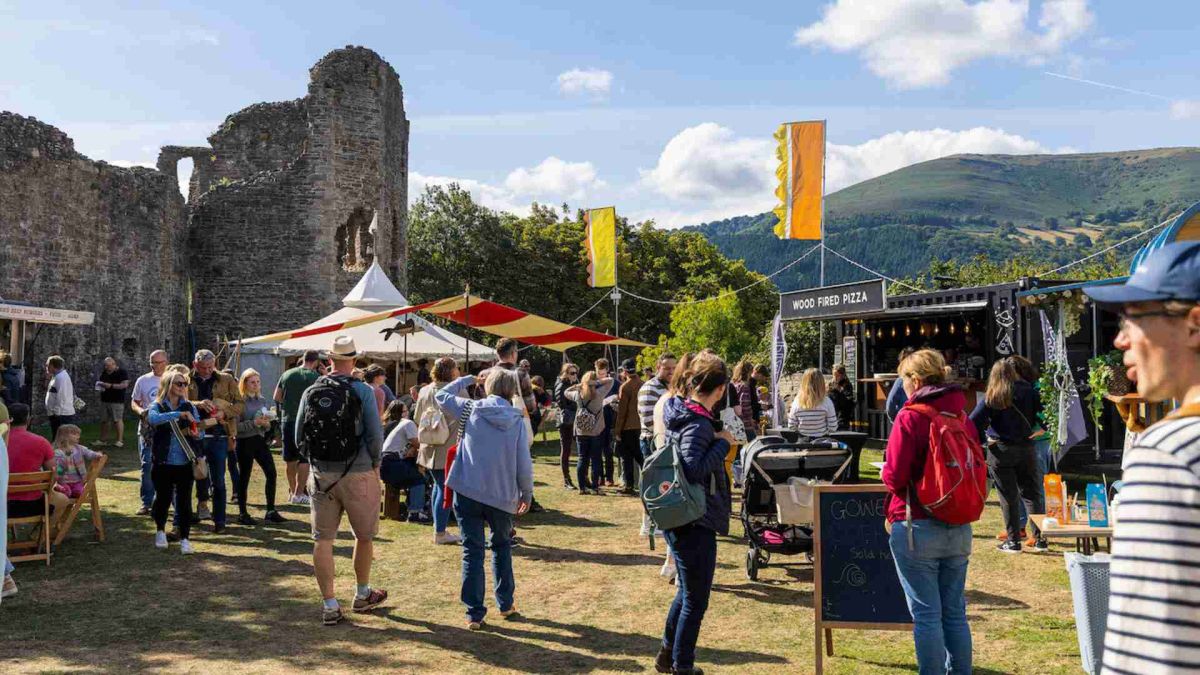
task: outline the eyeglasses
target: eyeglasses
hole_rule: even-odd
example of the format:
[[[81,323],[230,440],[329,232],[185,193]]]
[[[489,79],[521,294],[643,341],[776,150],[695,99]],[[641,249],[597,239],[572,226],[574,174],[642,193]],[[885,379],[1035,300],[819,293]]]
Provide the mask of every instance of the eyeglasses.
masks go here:
[[[1165,309],[1153,310],[1135,313],[1124,311],[1120,312],[1119,329],[1123,332],[1129,327],[1130,323],[1145,318],[1162,316],[1163,317],[1173,317],[1178,318],[1186,315],[1187,312],[1172,311],[1164,308]]]

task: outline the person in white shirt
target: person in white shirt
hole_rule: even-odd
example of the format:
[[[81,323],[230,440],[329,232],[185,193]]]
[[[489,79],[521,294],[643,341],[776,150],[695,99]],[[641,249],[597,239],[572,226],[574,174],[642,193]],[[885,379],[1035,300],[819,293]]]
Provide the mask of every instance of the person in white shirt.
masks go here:
[[[45,405],[51,428],[51,438],[56,438],[59,426],[65,424],[73,424],[76,411],[74,404],[75,396],[71,379],[69,375],[65,370],[65,362],[61,356],[53,355],[48,358],[46,364],[46,374],[49,380],[45,400]]]
[[[141,468],[141,480],[140,497],[143,504],[136,514],[141,515],[150,515],[155,492],[151,475],[152,465],[152,444],[149,436],[153,430],[146,419],[149,409],[156,399],[161,378],[169,363],[168,354],[162,350],[154,350],[149,357],[151,371],[141,376],[135,381],[131,397],[131,409],[139,417],[138,436],[138,445]]]
[[[837,414],[832,401],[828,398],[826,382],[819,370],[811,368],[803,372],[799,390],[791,406],[788,417],[790,427],[798,431],[801,437],[816,438],[824,436],[837,430]]]
[[[418,425],[411,419],[410,408],[400,399],[396,399],[389,404],[383,419],[386,435],[381,452],[381,476],[387,483],[397,467],[393,463],[404,463],[405,473],[410,474],[407,470],[418,471],[416,459],[419,450]],[[432,516],[424,510],[426,491],[426,483],[422,482],[408,486],[408,521],[423,524],[432,522]]]

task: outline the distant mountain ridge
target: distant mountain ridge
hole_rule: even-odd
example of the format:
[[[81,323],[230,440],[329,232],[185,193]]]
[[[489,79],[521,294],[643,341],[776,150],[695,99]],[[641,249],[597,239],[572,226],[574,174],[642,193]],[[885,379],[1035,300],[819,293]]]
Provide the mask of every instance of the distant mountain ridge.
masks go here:
[[[1114,243],[1164,219],[1200,198],[1200,148],[1184,147],[1101,153],[1044,155],[955,155],[919,163],[851,186],[826,197],[826,244],[860,263],[891,276],[908,276],[925,270],[932,259],[968,259],[981,252],[997,259],[1020,255],[1064,263],[1096,250],[1096,243]],[[777,220],[771,212],[754,216],[742,216],[686,228],[702,233],[727,256],[744,260],[750,269],[772,273],[811,247],[813,242],[779,241],[772,232]],[[816,283],[816,265],[806,261],[775,278],[782,291]],[[863,278],[863,273],[834,258],[827,258],[826,284]]]

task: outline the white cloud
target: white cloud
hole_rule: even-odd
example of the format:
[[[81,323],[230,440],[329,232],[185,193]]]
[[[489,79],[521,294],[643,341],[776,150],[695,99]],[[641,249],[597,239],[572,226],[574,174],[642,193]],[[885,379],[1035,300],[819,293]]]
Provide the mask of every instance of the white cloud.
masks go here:
[[[557,78],[558,87],[561,93],[569,95],[588,95],[601,98],[607,96],[611,90],[613,79],[613,75],[610,71],[598,69],[573,69],[559,74]]]
[[[586,198],[590,191],[605,186],[604,182],[597,179],[597,173],[591,162],[567,162],[551,155],[533,168],[516,168],[505,178],[505,187],[513,193],[519,195],[548,198],[555,201],[570,200],[578,201]]]
[[[1172,118],[1179,120],[1183,120],[1196,118],[1200,118],[1200,100],[1176,100],[1171,103],[1170,112]]]
[[[410,170],[409,179],[409,202],[417,201],[428,185],[445,185],[456,183],[471,194],[476,202],[495,210],[522,215],[529,215],[531,203],[535,201],[545,204],[559,204],[565,201],[584,201],[597,190],[606,187],[606,183],[596,177],[596,171],[590,162],[572,163],[553,157],[549,157],[536,166],[529,168],[518,168],[509,173],[502,186],[474,179],[426,175]]]
[[[1090,28],[1094,19],[1086,0],[1043,0],[1035,31],[1029,24],[1029,0],[886,0],[836,0],[825,7],[821,20],[799,29],[795,32],[795,44],[844,52],[858,52],[870,71],[899,88],[919,88],[946,84],[953,71],[979,59],[998,57],[1040,63]]]
[[[668,142],[653,169],[643,170],[640,185],[669,200],[663,207],[635,215],[642,218],[654,218],[659,225],[675,227],[735,216],[761,213],[774,207],[775,170],[774,141],[766,138],[739,137],[731,130],[713,123],[704,123],[682,131]],[[940,129],[893,132],[857,145],[827,144],[826,193],[917,163],[953,154],[1033,154],[1072,151],[1068,148],[1053,150],[1036,141],[990,127],[977,127],[959,131]]]

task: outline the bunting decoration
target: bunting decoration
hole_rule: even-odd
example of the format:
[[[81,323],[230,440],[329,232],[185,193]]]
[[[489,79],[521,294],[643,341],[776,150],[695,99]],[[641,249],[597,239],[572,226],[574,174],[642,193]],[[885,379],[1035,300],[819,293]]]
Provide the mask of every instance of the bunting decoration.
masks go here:
[[[776,172],[779,182],[775,193],[781,203],[773,210],[779,221],[774,230],[780,239],[821,240],[823,229],[823,209],[825,142],[825,121],[809,121],[782,124],[776,133],[778,167]]]
[[[348,321],[245,339],[242,344],[283,340],[337,332],[348,328],[395,318],[418,311],[433,315],[501,337],[507,337],[555,351],[561,351],[584,344],[595,344],[648,347],[648,344],[587,329],[531,314],[509,306],[482,299],[472,295],[457,295],[441,300],[373,313]]]
[[[592,287],[610,287],[616,285],[616,225],[615,206],[589,210],[585,213],[586,239],[589,260],[588,269],[588,284]]]

